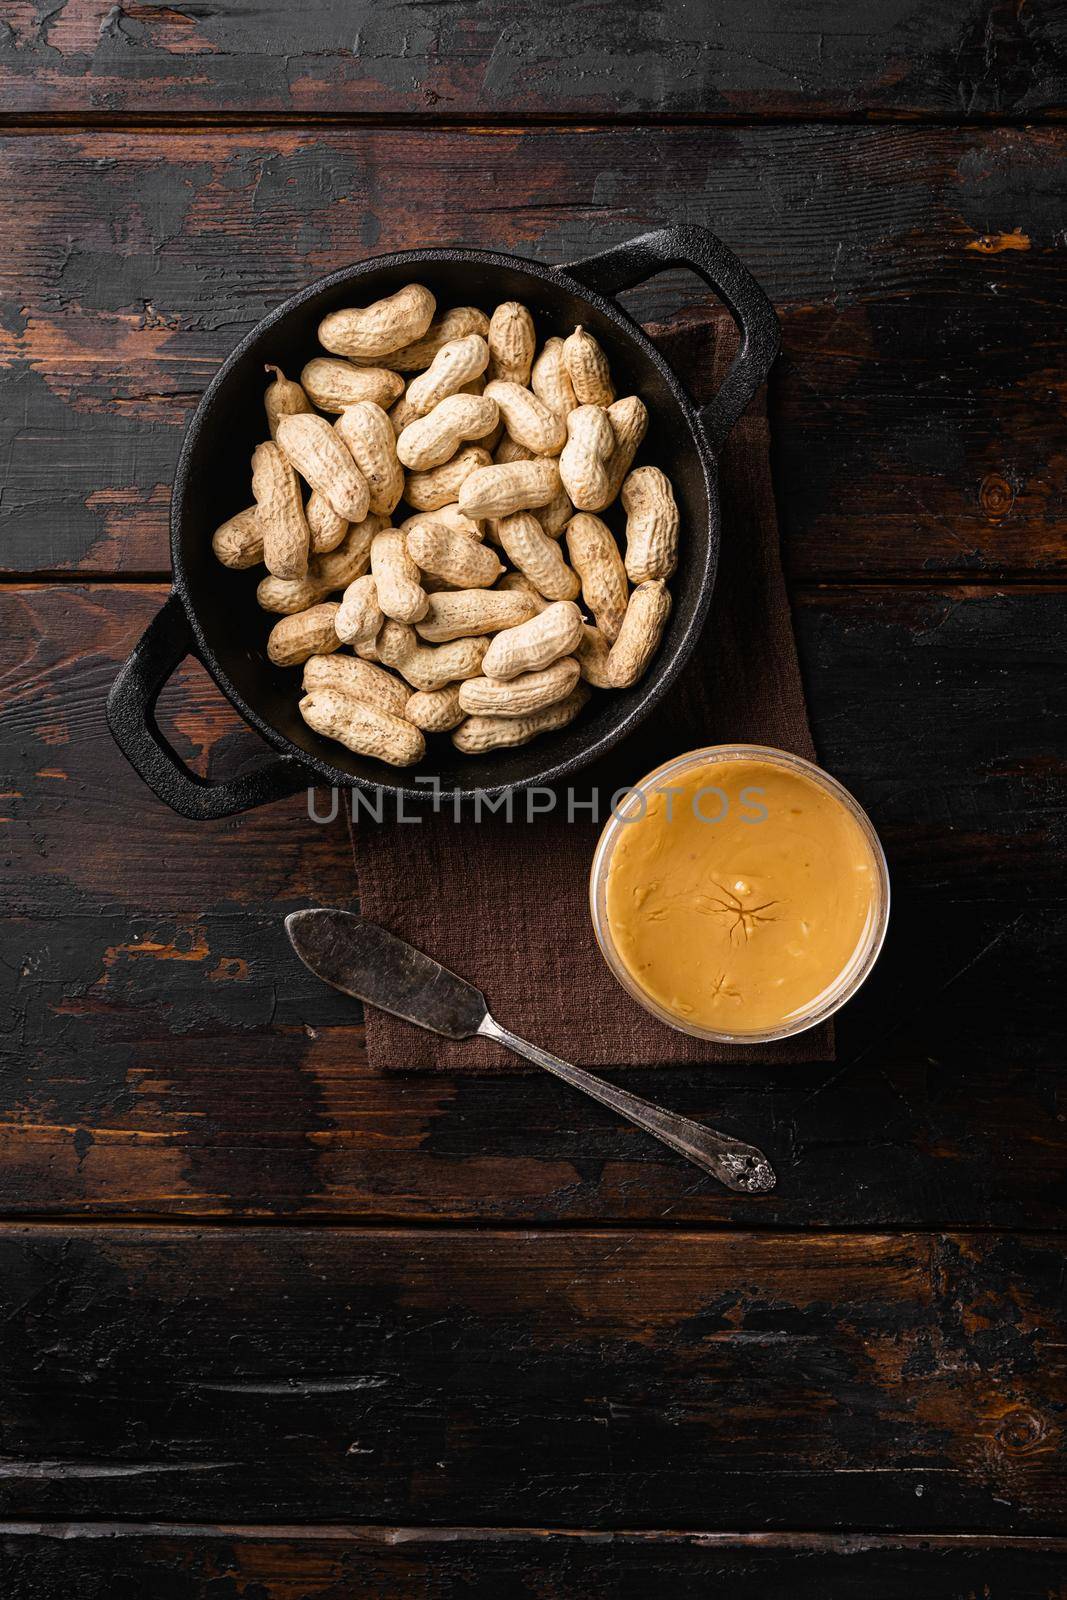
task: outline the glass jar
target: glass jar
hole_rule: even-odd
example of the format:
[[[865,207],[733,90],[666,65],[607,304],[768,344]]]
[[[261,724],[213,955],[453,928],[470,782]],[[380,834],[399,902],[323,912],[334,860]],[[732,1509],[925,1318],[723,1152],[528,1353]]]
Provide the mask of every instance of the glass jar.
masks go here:
[[[875,830],[863,809],[837,780],[812,763],[782,750],[756,745],[740,744],[708,747],[688,752],[657,768],[633,787],[615,810],[600,836],[593,860],[590,879],[590,905],[595,934],[602,953],[615,978],[638,1003],[668,1026],[694,1036],[722,1043],[751,1044],[786,1038],[805,1031],[831,1016],[854,995],[869,974],[883,945],[888,920],[890,889],[885,856]],[[793,1013],[774,1028],[727,1031],[698,1024],[671,1010],[643,989],[620,955],[613,938],[607,903],[608,878],[614,851],[627,827],[643,815],[650,795],[706,766],[739,761],[766,764],[802,777],[842,806],[856,824],[870,852],[873,869],[871,900],[865,925],[852,954],[833,982],[823,988],[808,1008]]]

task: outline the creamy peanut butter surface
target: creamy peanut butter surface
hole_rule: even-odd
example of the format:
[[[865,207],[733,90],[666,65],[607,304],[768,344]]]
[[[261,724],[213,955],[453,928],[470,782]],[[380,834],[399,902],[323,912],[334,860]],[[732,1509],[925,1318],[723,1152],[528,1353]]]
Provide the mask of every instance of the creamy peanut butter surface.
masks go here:
[[[755,759],[726,759],[663,778],[659,793],[649,792],[644,812],[621,827],[608,867],[605,908],[612,942],[632,980],[654,1001],[684,1024],[729,1033],[766,1032],[808,1013],[841,976],[867,935],[875,911],[878,882],[874,853],[860,826],[841,801],[801,773]]]

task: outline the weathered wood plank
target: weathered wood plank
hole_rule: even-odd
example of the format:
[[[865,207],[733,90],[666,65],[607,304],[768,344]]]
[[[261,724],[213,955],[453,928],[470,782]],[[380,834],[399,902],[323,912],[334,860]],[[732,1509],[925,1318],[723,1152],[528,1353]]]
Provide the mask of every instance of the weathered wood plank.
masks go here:
[[[869,808],[892,855],[898,886],[939,896],[950,885],[960,899],[996,902],[1016,893],[1022,882],[1041,885],[1033,903],[1061,896],[1064,853],[1061,744],[1064,714],[1064,591],[953,586],[938,589],[886,588],[803,590],[795,598],[795,614],[816,741],[822,758]],[[174,817],[145,789],[113,745],[105,727],[103,702],[115,672],[167,594],[162,585],[32,585],[0,587],[0,715],[5,731],[13,834],[1,877],[13,912],[69,909],[71,883],[122,901],[114,870],[120,852],[136,882],[176,911],[196,916],[225,883],[225,899],[258,905],[283,882],[300,894],[308,882],[299,861],[322,848],[302,797],[235,820],[195,826]],[[232,771],[264,750],[199,669],[184,667],[163,697],[163,711],[180,752],[208,772]],[[78,806],[79,836],[67,827],[73,806]]]
[[[610,0],[554,12],[548,26],[543,6],[499,0],[460,10],[443,0],[381,6],[369,0],[306,0],[299,8],[276,8],[262,1],[216,8],[148,0],[68,0],[59,8],[9,0],[0,42],[0,109],[10,112],[284,112],[517,117],[521,115],[876,115],[966,118],[1039,115],[1062,108],[1066,83],[1063,20],[1052,0],[1029,0],[1027,5],[948,0],[934,10],[919,0],[868,0],[860,12],[846,0],[701,6],[668,0],[652,8],[632,0]]]
[[[0,1525],[0,1568],[6,1600],[50,1600],[58,1593],[76,1593],[80,1600],[122,1600],[150,1594],[154,1600],[201,1600],[211,1585],[261,1600],[330,1600],[339,1595],[389,1596],[389,1600],[470,1600],[471,1595],[528,1597],[535,1594],[542,1600],[631,1600],[668,1593],[680,1600],[704,1600],[724,1586],[735,1600],[762,1600],[784,1593],[796,1600],[852,1600],[861,1592],[886,1600],[958,1600],[961,1595],[982,1595],[985,1600],[1067,1600],[1067,1540],[959,1535],[617,1533],[524,1529],[328,1527],[285,1528],[66,1523]]]
[[[839,1064],[756,1072],[748,1067],[626,1073],[636,1089],[767,1145],[783,1178],[773,1198],[747,1202],[727,1195],[631,1129],[538,1073],[492,1078],[367,1075],[356,1009],[293,960],[280,924],[283,912],[311,902],[346,903],[354,883],[344,828],[310,824],[300,798],[224,823],[196,826],[168,814],[125,764],[104,728],[103,701],[114,671],[164,596],[161,589],[70,585],[0,591],[0,715],[4,754],[2,1029],[12,1047],[0,1072],[0,1206],[7,1215],[331,1215],[356,1218],[623,1219],[832,1226],[1061,1226],[1065,1220],[1064,1052],[1057,980],[1063,925],[1062,714],[1063,596],[1049,592],[875,590],[803,593],[796,613],[820,756],[869,806],[889,848],[896,900],[887,948],[873,981],[841,1018]],[[186,757],[220,775],[255,759],[260,747],[198,670],[184,673],[165,697],[164,723]]]
[[[66,1229],[0,1229],[0,1304],[26,1331],[6,1354],[0,1506],[5,1516],[431,1522],[513,1525],[535,1505],[543,1526],[707,1529],[745,1527],[1054,1533],[1063,1526],[1063,1256],[1056,1236],[565,1232],[379,1231],[316,1229]]]
[[[1067,560],[1059,510],[1067,487],[1059,389],[1067,328],[1061,196],[1067,179],[1067,130],[798,128],[439,131],[319,130],[21,137],[0,141],[0,212],[6,246],[0,266],[0,560],[8,573],[157,574],[168,568],[167,501],[183,423],[219,361],[266,310],[311,279],[358,256],[417,245],[465,242],[563,262],[669,221],[701,222],[720,232],[765,284],[782,311],[786,343],[774,393],[779,493],[787,554],[795,577],[1064,572]],[[644,316],[694,301],[693,281],[675,275],[631,301]]]

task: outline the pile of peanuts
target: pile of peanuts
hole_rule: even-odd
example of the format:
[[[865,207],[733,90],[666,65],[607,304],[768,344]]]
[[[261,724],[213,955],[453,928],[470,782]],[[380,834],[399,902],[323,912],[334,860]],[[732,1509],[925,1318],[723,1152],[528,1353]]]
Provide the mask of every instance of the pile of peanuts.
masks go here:
[[[317,329],[322,348],[294,382],[273,366],[264,404],[271,436],[251,456],[253,505],[227,521],[213,534],[214,553],[227,568],[267,567],[256,593],[261,608],[279,616],[266,642],[270,661],[281,667],[303,666],[302,718],[314,731],[361,754],[403,767],[425,757],[425,733],[449,733],[457,750],[471,754],[518,745],[572,721],[595,689],[627,689],[641,677],[658,647],[671,607],[666,581],[676,567],[679,517],[670,481],[655,465],[631,467],[649,419],[637,395],[616,399],[605,352],[583,327],[537,346],[533,318],[519,302],[503,302],[491,314],[464,305],[438,315],[433,293],[414,282],[367,307],[330,312]],[[625,556],[601,514],[619,497],[625,514]]]

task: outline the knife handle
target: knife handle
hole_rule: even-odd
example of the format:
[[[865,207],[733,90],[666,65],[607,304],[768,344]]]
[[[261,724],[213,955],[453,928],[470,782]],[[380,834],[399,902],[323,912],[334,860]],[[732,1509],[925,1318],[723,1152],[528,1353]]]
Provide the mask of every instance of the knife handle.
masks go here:
[[[479,1035],[493,1040],[544,1069],[613,1110],[678,1153],[733,1191],[751,1195],[766,1193],[776,1185],[776,1175],[765,1155],[753,1146],[720,1133],[694,1121],[661,1108],[555,1056],[509,1031],[487,1013],[478,1030]]]

